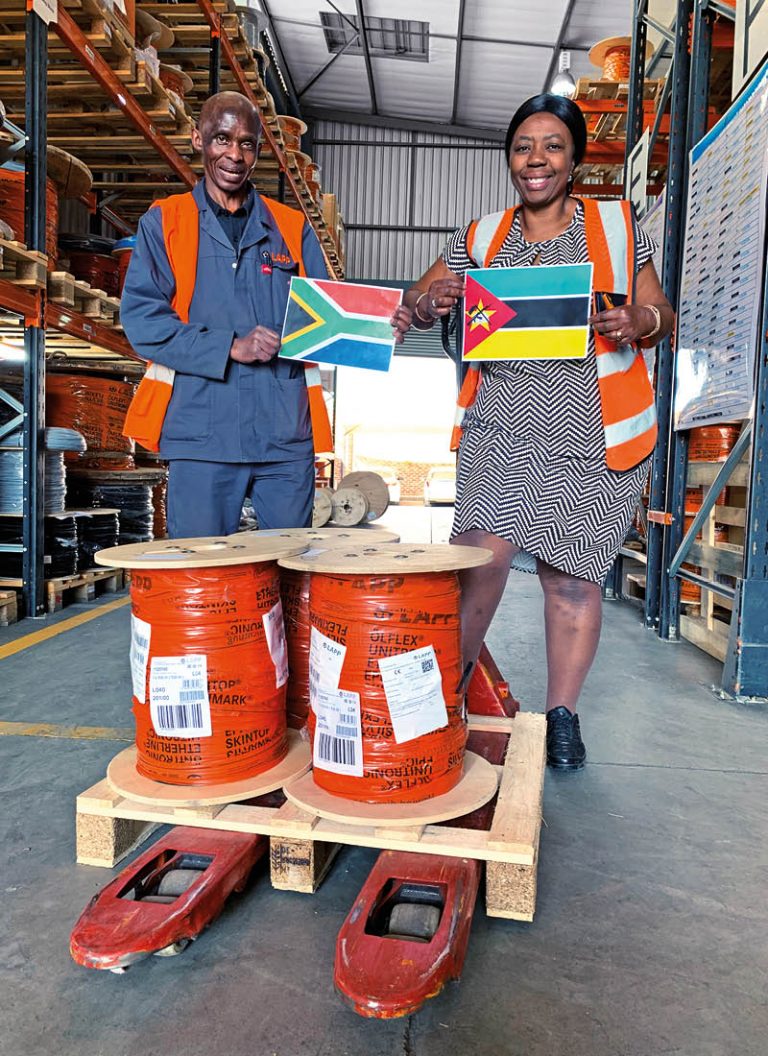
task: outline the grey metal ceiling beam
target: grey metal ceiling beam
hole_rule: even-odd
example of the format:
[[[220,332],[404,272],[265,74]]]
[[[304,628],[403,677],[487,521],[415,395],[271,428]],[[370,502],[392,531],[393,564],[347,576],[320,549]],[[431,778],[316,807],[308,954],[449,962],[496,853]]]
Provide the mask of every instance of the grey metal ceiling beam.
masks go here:
[[[325,63],[319,71],[314,74],[311,78],[298,92],[298,98],[300,98],[312,87],[343,54],[357,42],[358,37],[351,37],[339,51],[333,53],[329,60]]]
[[[554,46],[552,42],[487,37],[464,33],[463,42],[471,42],[543,49],[551,50]],[[298,26],[319,30],[323,28],[318,22],[281,15],[275,15],[274,23]],[[429,39],[454,41],[458,38],[453,34],[430,31]],[[587,53],[592,46],[573,43],[563,43],[562,47],[567,47],[568,50]]]
[[[280,69],[280,74],[285,82],[291,101],[296,109],[297,116],[301,116],[301,110],[299,102],[299,98],[281,47],[280,42],[269,7],[268,0],[259,0],[263,12],[266,18],[270,40]]]
[[[506,129],[494,129],[426,121],[378,114],[374,115],[359,111],[346,111],[315,106],[305,106],[303,115],[316,121],[320,120],[387,128],[394,130],[423,132],[424,133],[477,139],[500,143],[504,142]]]
[[[359,27],[359,38],[362,46],[371,101],[371,108],[374,115],[378,114],[378,107],[367,33],[365,25],[365,14],[362,0],[355,0]]]
[[[454,90],[451,117],[451,124],[455,124],[458,110],[461,57],[463,40],[466,0],[460,0],[458,16],[455,63],[454,70]]]
[[[565,40],[568,32],[576,0],[568,0],[568,2],[554,48],[553,55],[542,88],[542,92],[547,92],[550,84],[555,74],[558,64],[559,53],[563,49]]]

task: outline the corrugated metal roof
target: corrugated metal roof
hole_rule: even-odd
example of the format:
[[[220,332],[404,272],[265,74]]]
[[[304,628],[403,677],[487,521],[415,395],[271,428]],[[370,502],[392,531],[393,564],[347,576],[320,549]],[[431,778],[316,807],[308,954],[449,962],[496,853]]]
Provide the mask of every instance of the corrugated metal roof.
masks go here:
[[[561,33],[561,47],[571,49],[573,77],[600,74],[588,61],[587,50],[603,37],[628,34],[631,28],[633,0],[575,0],[568,20],[569,0],[463,0],[370,0],[362,0],[365,17],[417,20],[429,23],[429,62],[371,56],[376,108],[373,104],[364,56],[344,54],[331,65],[304,95],[301,90],[332,58],[321,26],[320,11],[340,11],[351,19],[357,19],[356,0],[255,0],[267,11],[301,103],[310,112],[332,118],[337,113],[361,111],[394,121],[405,118],[446,125],[464,125],[477,130],[505,128],[511,113],[528,97],[543,90]],[[671,0],[651,0],[658,7],[668,6]],[[458,83],[457,106],[454,110],[455,87]]]

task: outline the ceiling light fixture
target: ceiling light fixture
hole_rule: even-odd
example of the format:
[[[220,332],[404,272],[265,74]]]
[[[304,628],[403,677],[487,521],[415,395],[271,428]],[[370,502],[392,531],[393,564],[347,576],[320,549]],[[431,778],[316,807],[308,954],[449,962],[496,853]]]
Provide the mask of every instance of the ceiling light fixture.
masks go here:
[[[570,73],[571,57],[570,51],[564,50],[560,52],[558,71],[550,85],[550,93],[568,98],[572,98],[575,96],[577,89],[576,83]]]

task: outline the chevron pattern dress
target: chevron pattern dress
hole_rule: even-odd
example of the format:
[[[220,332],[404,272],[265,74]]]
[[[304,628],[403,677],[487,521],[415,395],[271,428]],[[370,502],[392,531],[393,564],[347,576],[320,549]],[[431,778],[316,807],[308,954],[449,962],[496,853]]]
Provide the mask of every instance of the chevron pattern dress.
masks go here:
[[[535,572],[535,558],[574,576],[602,584],[627,532],[650,466],[650,458],[625,473],[607,469],[593,336],[583,360],[499,362],[483,363],[483,377],[477,400],[465,418],[457,471],[457,492],[453,536],[475,529],[489,532],[522,548],[512,567]],[[515,267],[588,262],[583,207],[579,202],[569,228],[554,239],[537,243],[526,243],[517,217],[492,267]],[[475,264],[466,251],[467,227],[453,233],[442,254],[447,267],[460,277]],[[641,229],[638,233],[637,271],[651,259],[657,247]]]

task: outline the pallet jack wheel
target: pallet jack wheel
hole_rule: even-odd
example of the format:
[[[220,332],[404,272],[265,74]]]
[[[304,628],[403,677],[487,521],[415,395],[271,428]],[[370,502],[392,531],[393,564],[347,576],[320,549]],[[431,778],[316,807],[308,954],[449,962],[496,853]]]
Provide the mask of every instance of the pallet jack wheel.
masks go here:
[[[421,942],[429,942],[433,937],[439,924],[441,912],[437,906],[427,904],[403,902],[394,906],[390,915],[387,932],[388,937]]]

